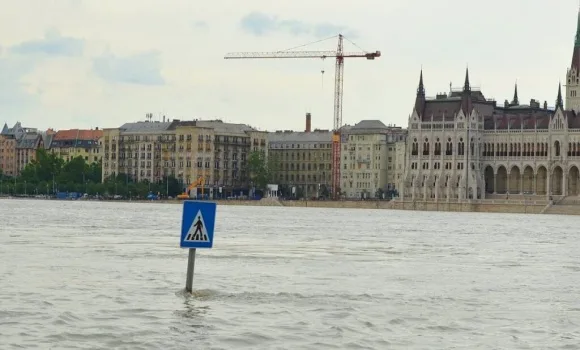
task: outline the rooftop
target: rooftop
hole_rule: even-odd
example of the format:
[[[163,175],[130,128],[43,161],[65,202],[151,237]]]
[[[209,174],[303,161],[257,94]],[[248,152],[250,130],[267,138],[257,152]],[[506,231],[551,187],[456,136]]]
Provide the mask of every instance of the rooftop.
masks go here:
[[[399,131],[404,131],[401,127],[394,126],[388,125],[390,126],[385,125],[382,121],[378,120],[363,120],[352,126],[347,125],[341,128],[342,133],[347,134],[370,134],[374,133],[387,134]]]
[[[102,130],[89,130],[73,129],[68,130],[60,130],[54,135],[52,139],[53,141],[76,140],[97,140],[104,135]]]
[[[27,133],[22,136],[18,141],[16,147],[16,148],[25,149],[36,149],[38,143],[42,138],[40,134],[33,132],[29,133]]]
[[[197,119],[191,120],[184,120],[174,119],[171,121],[164,122],[152,121],[143,121],[124,124],[119,128],[121,132],[128,133],[162,133],[168,131],[174,130],[178,127],[183,126],[189,126],[213,129],[216,134],[223,134],[244,136],[246,132],[258,130],[246,124],[230,123],[225,123],[221,120],[201,120]]]
[[[209,128],[213,129],[216,134],[226,134],[230,135],[234,134],[245,135],[246,132],[257,131],[258,130],[248,125],[239,123],[225,123],[220,120],[195,120],[196,126],[202,127]]]
[[[268,139],[270,143],[300,143],[317,142],[319,143],[324,142],[324,143],[332,141],[332,132],[326,130],[322,131],[316,130],[312,132],[279,131],[272,133],[268,133]]]
[[[171,127],[174,122],[159,122],[139,121],[141,122],[125,123],[119,128],[121,132],[130,133],[151,133],[162,132],[166,131]]]

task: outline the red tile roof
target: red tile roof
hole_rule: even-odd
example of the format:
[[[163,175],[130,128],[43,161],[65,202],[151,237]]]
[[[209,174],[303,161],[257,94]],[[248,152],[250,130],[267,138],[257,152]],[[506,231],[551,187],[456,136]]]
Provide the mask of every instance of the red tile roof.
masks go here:
[[[103,130],[87,130],[71,129],[69,130],[60,130],[54,135],[53,141],[58,140],[96,140],[103,136]]]

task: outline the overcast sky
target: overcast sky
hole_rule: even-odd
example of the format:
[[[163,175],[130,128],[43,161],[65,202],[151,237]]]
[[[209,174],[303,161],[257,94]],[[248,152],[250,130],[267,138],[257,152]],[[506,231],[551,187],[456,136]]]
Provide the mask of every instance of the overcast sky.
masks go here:
[[[468,64],[472,85],[481,87],[486,97],[501,101],[512,98],[514,83],[518,82],[520,102],[535,98],[554,106],[559,81],[563,81],[570,62],[577,22],[578,0],[489,0],[485,2],[470,0],[363,0],[359,1],[313,0],[276,1],[256,0],[216,0],[210,1],[180,0],[0,0],[0,123],[21,121],[25,126],[57,129],[102,127],[117,127],[126,122],[144,120],[146,113],[180,119],[220,118],[226,121],[246,123],[263,130],[287,129],[304,130],[304,112],[312,112],[314,128],[333,128],[334,61],[329,59],[224,60],[222,56],[231,51],[272,51],[292,48],[344,33],[348,51],[382,51],[382,57],[374,61],[356,58],[345,61],[343,122],[351,125],[362,119],[381,119],[384,123],[405,126],[412,109],[421,65],[428,96],[449,90],[449,84],[460,88]],[[335,50],[337,38],[333,38],[298,50]]]

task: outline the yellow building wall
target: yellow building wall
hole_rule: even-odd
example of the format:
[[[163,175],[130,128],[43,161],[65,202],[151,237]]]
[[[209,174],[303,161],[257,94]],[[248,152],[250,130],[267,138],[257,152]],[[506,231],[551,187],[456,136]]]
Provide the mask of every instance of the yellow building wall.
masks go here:
[[[199,177],[203,177],[205,185],[211,185],[214,181],[214,161],[213,148],[214,130],[210,128],[199,127],[195,126],[178,126],[176,129],[176,152],[175,156],[176,162],[176,177],[182,180],[184,184],[188,185],[197,181]],[[163,158],[169,158],[171,155],[167,149],[163,154]],[[198,159],[202,159],[201,169],[198,165]],[[209,161],[209,168],[205,165]]]
[[[67,162],[79,156],[83,158],[87,164],[95,163],[102,159],[102,153],[100,147],[88,148],[62,147],[57,147],[55,148],[51,148],[51,152],[56,155],[60,158]]]

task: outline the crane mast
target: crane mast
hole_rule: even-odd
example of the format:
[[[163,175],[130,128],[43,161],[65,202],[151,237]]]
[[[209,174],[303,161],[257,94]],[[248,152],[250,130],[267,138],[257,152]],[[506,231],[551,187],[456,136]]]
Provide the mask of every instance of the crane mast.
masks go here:
[[[336,56],[335,71],[335,85],[334,108],[334,119],[332,141],[332,166],[331,193],[333,199],[338,199],[340,195],[339,191],[340,187],[341,169],[340,170],[341,144],[341,135],[340,130],[342,126],[342,109],[344,64],[343,49],[343,36],[339,34]]]
[[[335,69],[334,113],[332,140],[332,166],[331,195],[333,199],[337,199],[339,196],[341,172],[340,166],[341,152],[341,141],[343,89],[344,75],[344,58],[365,58],[368,60],[373,60],[381,56],[380,51],[370,52],[344,52],[343,35],[339,33],[338,38],[337,51],[286,51],[264,52],[238,52],[226,54],[225,59],[244,59],[287,58],[319,58],[324,59],[330,57],[336,58]]]

